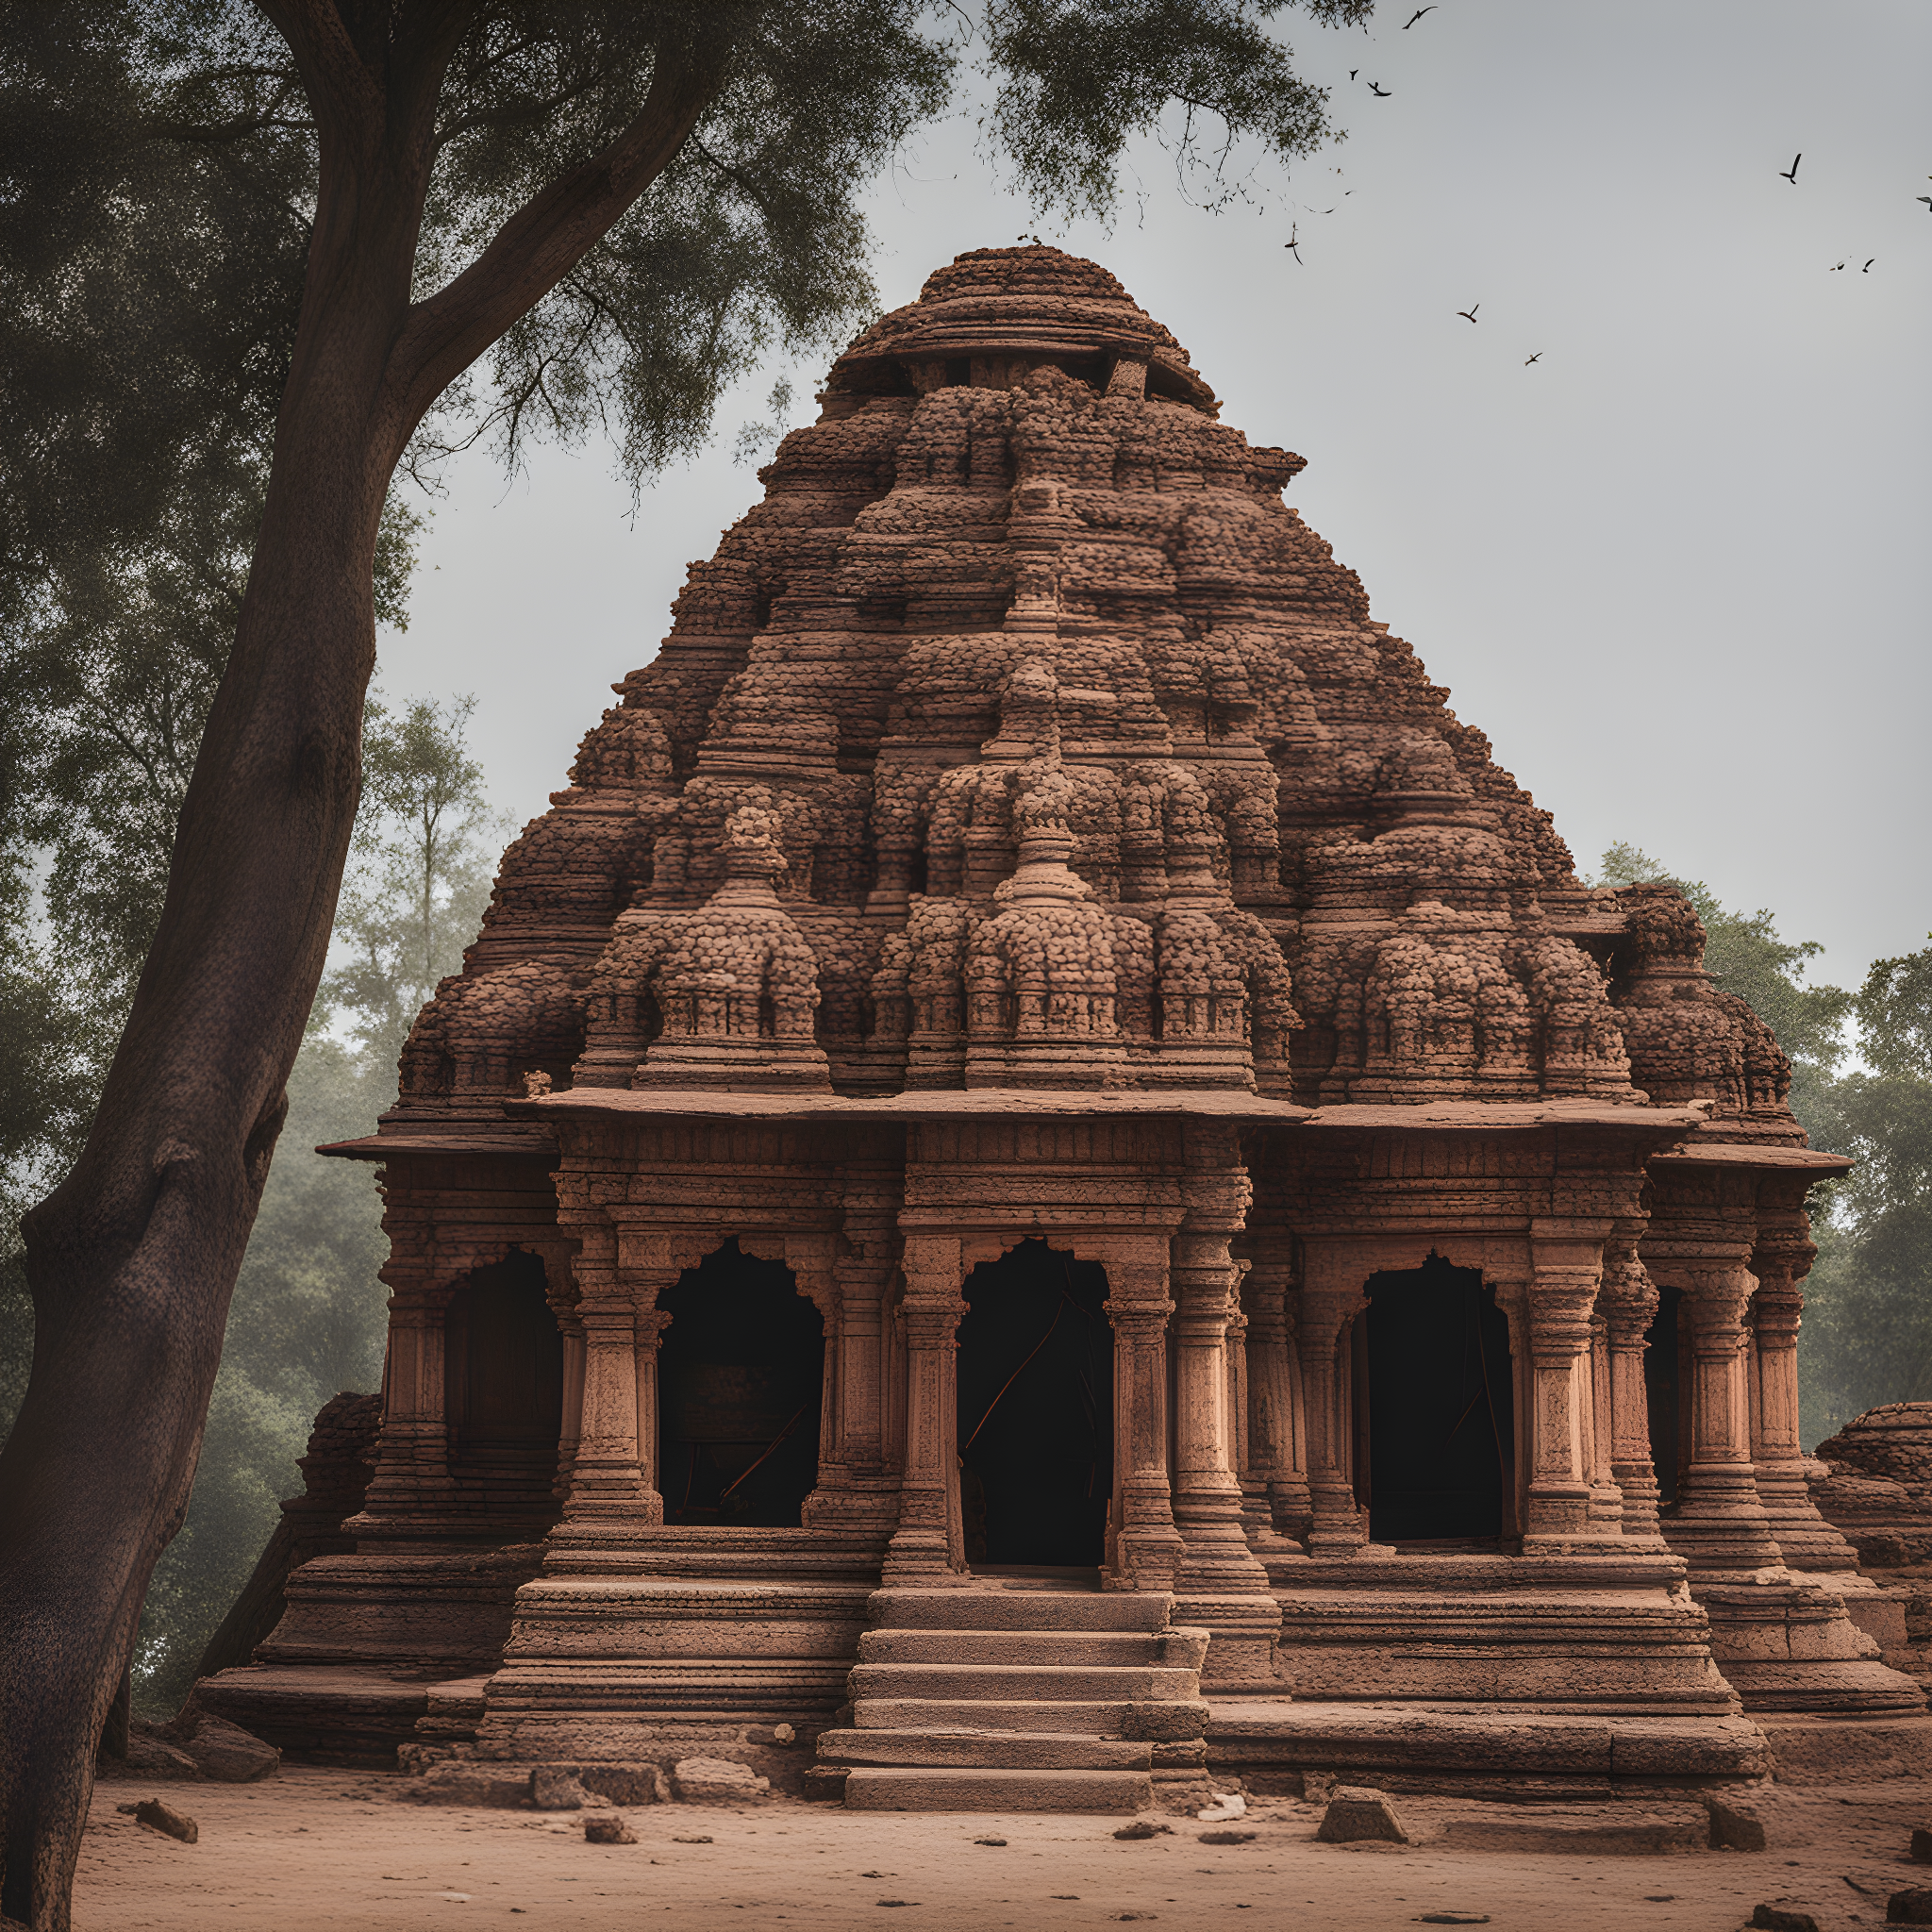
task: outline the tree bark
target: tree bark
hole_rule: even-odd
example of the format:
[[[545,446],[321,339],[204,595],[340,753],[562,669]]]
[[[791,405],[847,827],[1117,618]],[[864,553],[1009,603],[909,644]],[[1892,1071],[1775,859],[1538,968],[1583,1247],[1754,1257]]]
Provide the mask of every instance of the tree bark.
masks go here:
[[[321,177],[303,308],[275,440],[270,489],[236,639],[180,815],[164,910],[89,1140],[73,1172],[23,1223],[37,1324],[32,1380],[0,1462],[0,1918],[63,1932],[98,1740],[131,1648],[151,1570],[186,1512],[233,1289],[286,1108],[284,1087],[322,972],[357,805],[361,712],[375,653],[373,571],[377,524],[391,475],[418,421],[443,387],[551,288],[662,171],[716,92],[721,69],[661,48],[649,100],[624,137],[531,201],[467,273],[425,304],[409,304],[416,239],[433,156],[437,91],[475,3],[366,8],[312,0],[263,2],[294,50],[320,129]]]

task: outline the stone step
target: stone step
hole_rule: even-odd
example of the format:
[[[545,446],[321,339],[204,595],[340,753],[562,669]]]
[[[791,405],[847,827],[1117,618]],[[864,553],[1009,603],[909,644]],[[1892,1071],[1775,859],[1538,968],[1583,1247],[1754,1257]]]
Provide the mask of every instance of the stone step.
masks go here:
[[[860,1768],[852,1770],[845,1782],[844,1804],[849,1810],[925,1812],[960,1811],[1132,1813],[1152,1806],[1152,1779],[1145,1771]]]
[[[1155,1748],[1150,1742],[1048,1732],[852,1729],[823,1731],[817,1741],[819,1763],[858,1767],[991,1768],[1013,1770],[1150,1770]]]
[[[853,1706],[853,1725],[865,1730],[921,1731],[935,1729],[949,1731],[991,1730],[1140,1739],[1161,1742],[1205,1736],[1209,1707],[1198,1699],[1158,1699],[1107,1701],[1001,1700],[983,1698],[955,1700],[873,1696]]]
[[[931,1590],[880,1590],[870,1598],[869,1614],[874,1629],[906,1628],[1039,1631],[1158,1631],[1167,1624],[1174,1598],[1165,1592],[1064,1591],[961,1588]]]
[[[849,1673],[849,1694],[855,1705],[873,1698],[961,1700],[965,1699],[1084,1701],[1187,1699],[1198,1694],[1199,1677],[1195,1670],[1160,1666],[1087,1666],[1063,1668],[1026,1664],[970,1664],[858,1663]]]
[[[1106,1632],[908,1629],[869,1630],[860,1639],[857,1659],[861,1663],[1018,1665],[1063,1668],[1091,1666],[1173,1667],[1199,1671],[1208,1642],[1206,1633],[1116,1631]]]

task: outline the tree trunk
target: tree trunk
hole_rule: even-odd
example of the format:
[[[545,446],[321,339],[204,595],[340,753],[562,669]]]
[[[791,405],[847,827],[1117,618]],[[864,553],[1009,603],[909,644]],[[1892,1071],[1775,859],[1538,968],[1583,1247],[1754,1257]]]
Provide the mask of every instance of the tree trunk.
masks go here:
[[[373,575],[378,520],[391,475],[421,416],[448,383],[551,289],[662,172],[717,91],[728,49],[721,43],[660,44],[648,99],[625,133],[532,198],[465,273],[425,303],[408,299],[441,75],[475,7],[454,0],[394,7],[365,56],[328,0],[261,0],[294,49],[321,134],[317,206],[300,323],[277,427],[269,492],[237,634],[181,810],[163,912],[88,1142],[72,1173],[22,1224],[37,1325],[32,1379],[0,1462],[0,1919],[64,1932],[98,1741],[128,1658],[151,1570],[186,1514],[232,1292],[287,1106],[284,1089],[323,971],[358,800],[361,714],[375,655]]]

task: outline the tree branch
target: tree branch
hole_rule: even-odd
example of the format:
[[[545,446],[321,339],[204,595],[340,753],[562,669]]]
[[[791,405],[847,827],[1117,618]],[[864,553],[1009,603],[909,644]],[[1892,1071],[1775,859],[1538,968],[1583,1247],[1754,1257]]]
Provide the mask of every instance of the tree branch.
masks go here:
[[[413,306],[391,352],[385,386],[397,452],[441,391],[521,317],[541,300],[647,189],[678,152],[723,83],[723,61],[695,61],[682,49],[660,44],[649,93],[633,122],[615,141],[531,198],[508,220],[476,260],[436,294]]]

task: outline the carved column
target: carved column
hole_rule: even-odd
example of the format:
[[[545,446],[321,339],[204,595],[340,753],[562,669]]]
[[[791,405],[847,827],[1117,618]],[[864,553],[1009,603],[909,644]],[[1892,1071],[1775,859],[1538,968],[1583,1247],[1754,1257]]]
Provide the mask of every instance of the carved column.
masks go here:
[[[1359,1550],[1365,1539],[1352,1481],[1345,1387],[1350,1372],[1349,1334],[1355,1320],[1368,1307],[1363,1288],[1366,1276],[1345,1245],[1308,1244],[1295,1327],[1299,1346],[1307,1438],[1307,1471],[1310,1503],[1309,1555],[1319,1557],[1349,1557]]]
[[[957,1438],[957,1328],[967,1306],[961,1292],[961,1248],[958,1239],[913,1236],[905,1241],[904,1288],[900,1307],[907,1357],[906,1436],[897,1527],[888,1547],[882,1578],[888,1586],[957,1582],[965,1570],[958,1496]]]
[[[1168,1295],[1168,1271],[1162,1242],[1146,1244],[1147,1253],[1110,1251],[1105,1257],[1109,1292],[1104,1307],[1114,1333],[1114,1441],[1115,1481],[1108,1581],[1112,1588],[1172,1591],[1183,1546],[1174,1520],[1168,1461],[1166,1335],[1174,1305]]]
[[[560,1505],[569,1496],[576,1452],[581,1439],[585,1361],[584,1333],[574,1307],[559,1317],[562,1352],[562,1411],[558,1465],[554,1493]]]
[[[1763,1214],[1751,1265],[1758,1285],[1750,1304],[1752,1456],[1757,1497],[1766,1510],[1778,1549],[1788,1566],[1807,1571],[1843,1572],[1857,1569],[1858,1556],[1841,1533],[1824,1519],[1812,1500],[1800,1440],[1797,1346],[1803,1308],[1801,1283],[1817,1256],[1802,1208]]]
[[[1185,1546],[1179,1584],[1191,1592],[1235,1595],[1267,1588],[1266,1574],[1247,1546],[1228,1400],[1227,1331],[1236,1308],[1237,1270],[1228,1244],[1243,1226],[1251,1191],[1232,1133],[1189,1124],[1190,1174],[1185,1184],[1188,1213],[1173,1242],[1172,1276],[1175,1311],[1171,1326],[1174,1357],[1174,1520]]]
[[[447,1294],[415,1282],[396,1287],[392,1296],[383,1379],[383,1414],[371,1479],[365,1497],[363,1515],[376,1519],[441,1515],[446,1511],[455,1488],[450,1472],[444,1367]]]
[[[1529,1474],[1523,1528],[1525,1539],[1574,1538],[1590,1531],[1591,1480],[1590,1343],[1601,1263],[1601,1241],[1538,1234],[1532,1241],[1533,1274],[1528,1286],[1530,1375]]]
[[[1309,1519],[1308,1488],[1302,1459],[1298,1369],[1292,1331],[1291,1270],[1284,1261],[1256,1261],[1241,1281],[1240,1293],[1246,1323],[1245,1352],[1247,1397],[1248,1444],[1242,1477],[1244,1514],[1252,1542],[1266,1546],[1307,1535]]]
[[[1756,1282],[1747,1266],[1748,1248],[1734,1254],[1672,1261],[1669,1283],[1684,1292],[1680,1311],[1689,1360],[1688,1455],[1680,1474],[1678,1506],[1663,1527],[1668,1542],[1689,1558],[1695,1573],[1760,1571],[1782,1565],[1769,1517],[1757,1494],[1751,1455],[1747,1354],[1752,1341],[1743,1317]]]
[[[1611,1389],[1607,1319],[1599,1302],[1591,1319],[1589,1367],[1591,1405],[1589,1522],[1592,1534],[1621,1536],[1623,1512],[1622,1498],[1614,1476],[1612,1434],[1613,1396]]]
[[[638,1291],[618,1266],[616,1231],[606,1224],[586,1228],[575,1268],[584,1355],[580,1430],[564,1515],[571,1523],[619,1520],[628,1523],[662,1523],[662,1502],[647,1473],[655,1441],[655,1329],[640,1348]],[[650,1358],[648,1384],[640,1356]],[[643,1414],[645,1387],[649,1392],[649,1415]]]
[[[816,1496],[808,1503],[807,1522],[814,1526],[844,1526],[884,1534],[896,1519],[896,1478],[890,1469],[887,1373],[886,1296],[897,1269],[899,1244],[893,1197],[883,1190],[849,1190],[843,1218],[844,1238],[831,1267],[837,1301],[836,1372],[832,1372],[833,1342],[828,1340],[828,1369],[836,1387],[830,1413],[829,1456],[822,1450],[822,1465],[828,1460],[840,1470],[839,1497]]]
[[[1606,1248],[1606,1262],[1597,1303],[1606,1324],[1609,1363],[1611,1470],[1621,1494],[1623,1535],[1652,1540],[1658,1538],[1658,1485],[1651,1448],[1644,1362],[1647,1332],[1656,1318],[1660,1297],[1637,1254],[1638,1224],[1621,1223]]]

